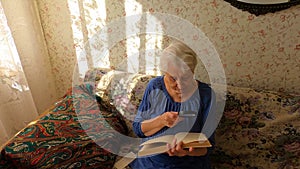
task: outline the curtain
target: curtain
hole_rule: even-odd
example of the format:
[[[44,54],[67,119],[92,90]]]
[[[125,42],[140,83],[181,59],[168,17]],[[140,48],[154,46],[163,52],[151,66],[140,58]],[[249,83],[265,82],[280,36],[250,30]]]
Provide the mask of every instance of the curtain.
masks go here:
[[[51,66],[46,47],[36,8],[35,1],[31,0],[26,1],[20,0],[2,0],[0,3],[0,38],[0,79],[0,145],[2,144],[33,120],[40,114],[57,99],[54,80],[51,70]]]

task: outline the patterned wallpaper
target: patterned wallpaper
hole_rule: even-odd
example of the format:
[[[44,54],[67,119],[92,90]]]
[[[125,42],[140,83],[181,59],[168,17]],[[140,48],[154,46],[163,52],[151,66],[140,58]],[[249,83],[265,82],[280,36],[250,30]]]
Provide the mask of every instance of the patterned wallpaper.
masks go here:
[[[220,56],[225,72],[228,84],[236,86],[251,87],[258,89],[263,89],[288,92],[293,93],[300,93],[300,37],[300,23],[299,19],[300,11],[300,5],[280,12],[267,14],[262,16],[256,16],[237,9],[233,7],[228,3],[221,0],[188,0],[184,1],[178,0],[120,0],[116,1],[100,0],[38,0],[38,5],[39,11],[50,56],[53,71],[55,76],[58,91],[62,96],[71,85],[73,72],[76,61],[80,62],[82,58],[79,57],[80,53],[84,47],[84,43],[95,33],[103,28],[105,24],[127,15],[138,14],[144,12],[157,12],[175,15],[190,22],[203,31],[213,44]],[[128,57],[128,52],[145,49],[143,43],[139,44],[132,43],[132,51],[125,47],[126,39],[119,42],[110,50],[110,54],[106,61],[109,66],[114,67]],[[204,81],[208,82],[208,76],[203,66],[200,63],[197,76]],[[143,42],[153,42],[153,37],[141,35],[138,38]],[[157,48],[164,48],[169,41],[167,36],[159,40],[163,42],[161,46],[156,45]],[[127,41],[135,42],[134,37],[130,37]],[[88,60],[88,65],[94,64]],[[125,29],[123,26],[119,29]]]

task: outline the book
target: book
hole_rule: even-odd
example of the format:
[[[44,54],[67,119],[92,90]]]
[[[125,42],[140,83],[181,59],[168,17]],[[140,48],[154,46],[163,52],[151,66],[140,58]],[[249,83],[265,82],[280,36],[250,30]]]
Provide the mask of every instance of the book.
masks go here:
[[[135,154],[132,152],[131,152],[127,154],[122,158],[120,159],[116,162],[115,163],[113,167],[113,169],[123,169],[127,166],[135,159],[136,159],[136,154]]]
[[[168,150],[166,143],[172,144],[172,142],[176,137],[177,142],[182,141],[183,143],[183,148],[187,148],[191,147],[198,148],[206,147],[210,147],[212,146],[208,139],[207,138],[203,133],[194,133],[184,132],[180,132],[174,135],[166,135],[151,139],[146,141],[141,144],[141,148],[138,152],[139,157],[151,155],[167,152]]]

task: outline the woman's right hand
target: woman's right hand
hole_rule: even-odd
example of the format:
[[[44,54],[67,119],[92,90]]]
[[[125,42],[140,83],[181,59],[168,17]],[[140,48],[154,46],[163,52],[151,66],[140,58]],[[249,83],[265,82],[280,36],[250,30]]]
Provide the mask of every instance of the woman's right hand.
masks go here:
[[[178,112],[166,112],[160,116],[160,120],[163,125],[171,128],[172,127],[174,126],[179,122],[183,120],[183,118],[179,117]]]
[[[176,125],[178,123],[184,119],[181,117],[179,117],[178,112],[165,112],[163,114],[152,119],[146,120],[141,123],[141,129],[145,136],[150,136],[154,134],[160,130],[164,127],[166,126],[171,128],[172,127]]]

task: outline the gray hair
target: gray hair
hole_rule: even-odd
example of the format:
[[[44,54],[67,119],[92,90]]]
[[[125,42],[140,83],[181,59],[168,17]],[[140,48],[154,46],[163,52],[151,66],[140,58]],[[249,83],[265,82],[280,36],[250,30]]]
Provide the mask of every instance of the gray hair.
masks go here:
[[[189,47],[183,43],[178,41],[171,43],[168,47],[164,49],[160,58],[160,69],[163,74],[168,70],[169,64],[171,64],[177,67],[182,69],[183,71],[187,69],[193,73],[197,64],[197,54]]]

